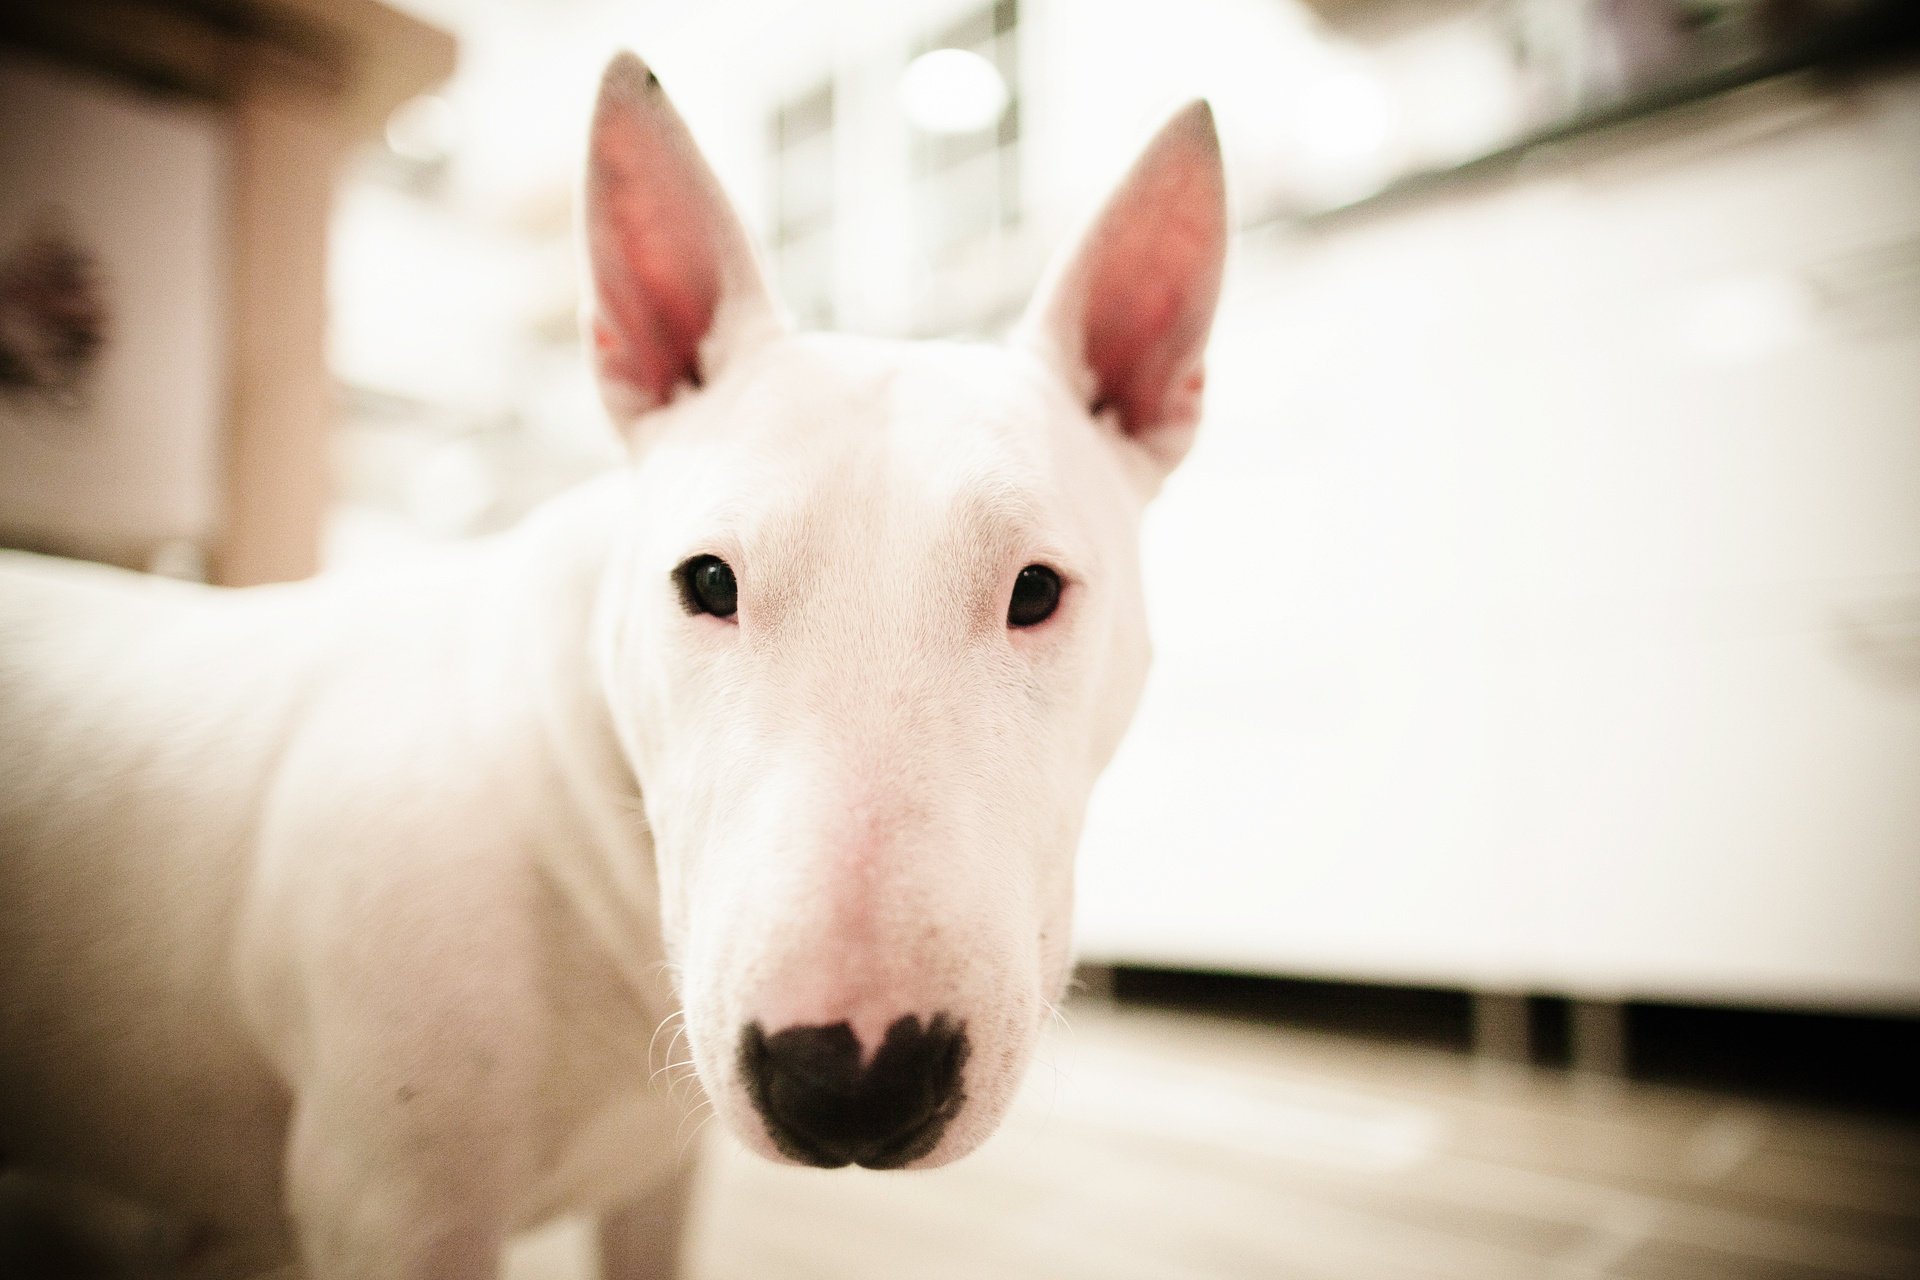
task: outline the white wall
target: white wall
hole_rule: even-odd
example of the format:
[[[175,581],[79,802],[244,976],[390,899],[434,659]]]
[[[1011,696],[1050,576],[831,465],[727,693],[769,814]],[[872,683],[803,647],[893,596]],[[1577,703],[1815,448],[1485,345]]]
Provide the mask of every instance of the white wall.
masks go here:
[[[1920,170],[1889,157],[1920,155],[1920,79],[1849,100],[1784,92],[1715,123],[1693,120],[1552,174],[1255,250],[1243,264],[1215,347],[1214,410],[1205,437],[1157,511],[1148,549],[1160,665],[1136,731],[1097,798],[1083,863],[1082,934],[1092,956],[1440,983],[1920,1008],[1920,299],[1913,294]]]

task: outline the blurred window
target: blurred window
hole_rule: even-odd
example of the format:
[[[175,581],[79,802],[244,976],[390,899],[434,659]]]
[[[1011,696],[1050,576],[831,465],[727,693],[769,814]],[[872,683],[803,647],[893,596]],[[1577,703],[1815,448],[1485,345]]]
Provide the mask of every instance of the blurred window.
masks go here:
[[[777,107],[772,121],[774,209],[773,254],[782,289],[803,324],[829,326],[833,320],[833,274],[835,219],[834,131],[835,103],[833,83],[829,80]]]
[[[991,0],[923,41],[921,52],[956,48],[976,55],[992,65],[1007,88],[1007,102],[995,121],[985,127],[952,133],[914,132],[910,173],[920,250],[934,289],[941,289],[950,275],[972,270],[1002,248],[1002,237],[1018,225],[1022,212],[1020,173],[1021,108],[1018,69],[1019,12],[1017,0]]]

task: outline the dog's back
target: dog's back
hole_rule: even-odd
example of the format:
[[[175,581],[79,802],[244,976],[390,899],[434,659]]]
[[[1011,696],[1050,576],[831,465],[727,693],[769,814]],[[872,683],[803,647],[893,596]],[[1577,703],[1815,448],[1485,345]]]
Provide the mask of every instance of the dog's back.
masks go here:
[[[596,576],[609,485],[577,489],[511,535],[378,570],[292,586],[228,591],[22,553],[0,553],[0,1164],[14,1181],[71,1178],[85,1204],[103,1191],[242,1250],[210,1274],[248,1274],[287,1253],[284,1181],[293,1037],[279,1035],[301,997],[284,984],[299,942],[259,904],[286,899],[262,853],[276,846],[296,862],[355,855],[353,805],[395,813],[453,787],[489,837],[545,797],[546,778],[521,761],[538,741],[526,708],[548,659],[584,656],[582,599]],[[376,795],[349,781],[371,769],[395,795]],[[495,780],[512,773],[528,792],[509,795]]]
[[[232,661],[238,648],[211,648],[222,609],[213,592],[96,567],[10,554],[0,559],[0,921],[0,1140],[8,1163],[85,1178],[135,1200],[174,1207],[195,1220],[276,1219],[281,1151],[271,1139],[288,1104],[239,1021],[229,955],[255,787],[246,784],[266,763],[258,746],[272,731],[270,704],[235,717],[238,701],[272,704],[274,682]]]

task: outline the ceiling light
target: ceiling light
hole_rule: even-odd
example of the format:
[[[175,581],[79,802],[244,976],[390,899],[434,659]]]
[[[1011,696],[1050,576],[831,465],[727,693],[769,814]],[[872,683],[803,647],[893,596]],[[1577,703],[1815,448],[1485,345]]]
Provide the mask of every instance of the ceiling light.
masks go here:
[[[935,134],[960,134],[986,129],[997,123],[1009,100],[1008,88],[998,69],[986,58],[966,50],[948,48],[931,51],[914,59],[907,67],[900,82],[900,98],[906,114],[916,127]]]

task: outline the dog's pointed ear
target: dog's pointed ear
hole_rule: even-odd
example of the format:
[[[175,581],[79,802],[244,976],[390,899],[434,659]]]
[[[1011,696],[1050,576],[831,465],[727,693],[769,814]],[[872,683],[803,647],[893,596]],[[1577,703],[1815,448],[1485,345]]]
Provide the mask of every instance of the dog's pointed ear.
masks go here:
[[[1055,260],[1016,332],[1062,371],[1090,411],[1142,448],[1162,475],[1186,454],[1198,421],[1203,381],[1202,359],[1219,292],[1229,231],[1224,169],[1211,108],[1198,99],[1173,115],[1151,140],[1075,245]]]
[[[708,382],[728,360],[784,329],[785,324],[743,226],[684,123],[649,68],[637,56],[624,51],[613,58],[602,79],[590,133],[584,196],[584,231],[591,281],[585,320],[603,400],[618,426],[626,430],[638,416]]]

